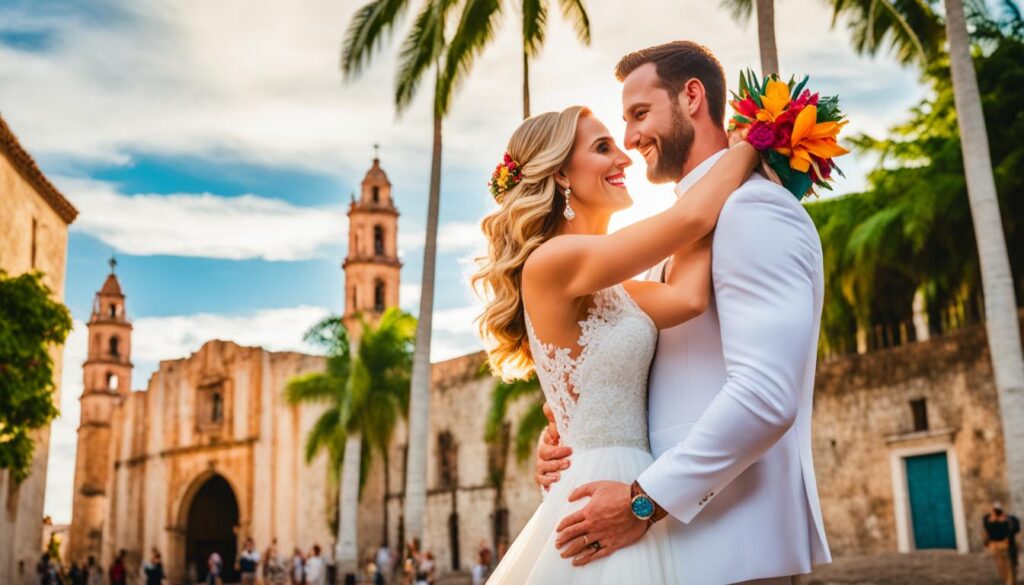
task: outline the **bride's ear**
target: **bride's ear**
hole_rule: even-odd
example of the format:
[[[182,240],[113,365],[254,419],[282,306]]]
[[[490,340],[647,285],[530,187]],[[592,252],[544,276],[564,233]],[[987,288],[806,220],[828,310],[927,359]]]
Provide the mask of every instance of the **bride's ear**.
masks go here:
[[[568,188],[570,184],[568,178],[565,174],[563,170],[559,169],[553,176],[555,181],[559,188],[563,191]]]

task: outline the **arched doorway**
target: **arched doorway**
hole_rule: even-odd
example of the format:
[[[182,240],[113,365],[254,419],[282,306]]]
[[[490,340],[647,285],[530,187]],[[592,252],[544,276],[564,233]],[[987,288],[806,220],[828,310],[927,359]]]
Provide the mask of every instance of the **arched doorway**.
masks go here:
[[[222,557],[223,581],[229,583],[237,581],[238,577],[234,570],[235,559],[238,548],[236,529],[239,524],[239,509],[237,500],[231,487],[224,477],[215,474],[205,481],[193,498],[187,513],[185,573],[189,579],[194,574],[197,581],[204,582],[208,573],[207,560],[214,551]]]

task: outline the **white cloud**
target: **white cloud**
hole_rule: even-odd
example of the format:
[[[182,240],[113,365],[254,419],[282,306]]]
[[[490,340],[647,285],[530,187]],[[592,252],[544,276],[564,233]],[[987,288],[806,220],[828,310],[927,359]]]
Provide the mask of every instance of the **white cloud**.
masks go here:
[[[62,189],[75,203],[81,213],[72,228],[88,233],[120,251],[135,255],[161,255],[194,256],[230,259],[300,260],[318,256],[331,249],[338,250],[346,240],[347,222],[341,221],[342,209],[294,206],[285,201],[250,194],[232,197],[224,197],[207,193],[158,195],[154,194],[125,195],[117,192],[113,185],[103,182],[68,178],[54,178]]]
[[[126,16],[98,25],[67,16],[34,16],[24,10],[0,10],[9,30],[47,30],[61,42],[40,53],[0,45],[0,98],[6,117],[32,152],[128,165],[134,152],[200,156],[315,169],[337,175],[363,172],[372,142],[384,143],[383,159],[401,193],[425,189],[431,134],[428,85],[402,119],[396,118],[391,100],[396,43],[391,43],[357,83],[342,84],[337,59],[346,23],[363,1],[262,2],[193,0],[173,3],[141,2],[117,3]],[[638,47],[679,38],[690,38],[709,45],[719,55],[732,81],[741,68],[758,64],[755,26],[738,27],[717,4],[684,3],[673,0],[637,0],[625,19],[619,2],[589,3],[594,43],[582,48],[560,17],[551,18],[548,47],[531,65],[534,111],[560,109],[575,102],[588,105],[621,136],[619,86],[610,73],[617,57]],[[854,56],[845,30],[829,30],[831,15],[827,7],[803,2],[782,2],[776,12],[781,64],[785,70],[811,73],[841,89],[852,120],[849,132],[878,131],[900,117],[921,94],[914,71],[901,69],[884,56],[874,60]],[[510,17],[454,101],[452,113],[445,123],[445,174],[471,174],[481,186],[519,120],[518,44],[514,15]],[[486,197],[483,188],[471,195],[476,209],[484,209]],[[245,14],[245,26],[238,26],[239,14]]]
[[[401,283],[399,289],[399,305],[404,310],[415,314],[418,310],[420,301],[421,285],[410,283]]]
[[[437,248],[440,253],[466,252],[472,255],[483,254],[486,250],[486,242],[479,224],[474,222],[450,221],[438,225]],[[399,247],[405,255],[416,249],[422,249],[425,239],[425,233],[422,229],[411,231],[404,229],[399,234]]]

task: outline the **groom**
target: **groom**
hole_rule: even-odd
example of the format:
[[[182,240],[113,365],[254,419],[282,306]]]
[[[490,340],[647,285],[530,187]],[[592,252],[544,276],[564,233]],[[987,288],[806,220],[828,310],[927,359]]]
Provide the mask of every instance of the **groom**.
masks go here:
[[[713,242],[713,301],[706,313],[692,321],[661,332],[649,379],[649,442],[656,461],[631,485],[608,481],[583,485],[569,499],[589,498],[583,508],[560,522],[556,546],[578,566],[603,558],[639,540],[656,521],[668,523],[678,583],[720,585],[728,583],[792,583],[792,577],[831,560],[821,517],[811,453],[812,396],[823,291],[822,251],[817,233],[806,211],[786,189],[755,174],[731,196],[722,209]],[[678,41],[628,54],[616,65],[616,75],[623,84],[623,111],[626,124],[625,146],[642,154],[648,165],[648,179],[655,183],[675,182],[680,197],[708,171],[729,145],[724,128],[726,100],[725,77],[719,61],[705,48],[689,41]],[[538,452],[538,482],[547,487],[571,459],[571,448],[558,445],[557,430],[550,424]],[[651,271],[650,278],[662,278],[673,268],[666,263]]]

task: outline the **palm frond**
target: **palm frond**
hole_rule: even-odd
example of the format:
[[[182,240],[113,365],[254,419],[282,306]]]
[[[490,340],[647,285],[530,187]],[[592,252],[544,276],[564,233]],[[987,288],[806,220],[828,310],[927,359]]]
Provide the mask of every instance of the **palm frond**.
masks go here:
[[[415,19],[412,27],[404,40],[400,51],[398,71],[396,77],[395,104],[400,115],[411,103],[424,76],[431,67],[441,63],[446,49],[445,29],[448,12],[455,0],[429,0]],[[437,85],[440,85],[440,72],[435,72]]]
[[[408,0],[374,0],[361,7],[352,18],[343,41],[341,59],[341,68],[346,79],[355,79],[368,64],[374,51],[379,50],[392,32],[408,4]]]
[[[754,7],[753,0],[722,0],[720,5],[729,11],[731,17],[738,23],[745,26],[750,20],[753,14]],[[837,4],[842,2],[842,0],[838,0]]]
[[[311,403],[337,401],[342,390],[336,384],[337,380],[321,372],[313,372],[292,378],[287,382],[284,393],[286,402],[293,406],[305,403]]]
[[[312,461],[321,450],[328,450],[332,465],[340,465],[340,455],[343,451],[345,433],[342,427],[342,417],[340,411],[336,408],[329,408],[321,414],[307,434],[304,453],[307,463]],[[340,440],[341,446],[337,445]]]
[[[318,322],[308,329],[303,338],[306,342],[323,348],[331,355],[345,355],[349,350],[349,336],[340,316],[330,315]]]
[[[529,57],[534,57],[538,55],[546,40],[547,20],[547,0],[522,0],[522,36],[524,52]]]
[[[530,398],[543,403],[543,394],[537,378],[534,376],[526,380],[515,380],[511,382],[498,381],[493,388],[491,403],[485,424],[485,431],[484,440],[489,443],[496,440],[504,423],[510,405],[523,398]]]
[[[502,5],[501,0],[466,0],[456,30],[446,51],[444,70],[438,92],[438,99],[446,106],[455,92],[469,73],[476,59],[493,39],[501,15]]]
[[[563,17],[572,24],[575,32],[579,41],[585,45],[589,46],[591,42],[591,33],[589,17],[583,4],[582,0],[559,0],[560,5]]]
[[[833,0],[833,26],[842,15],[847,19],[855,50],[863,54],[874,55],[884,48],[891,50],[899,62],[906,64],[915,63],[925,65],[932,62],[940,54],[946,34],[941,17],[927,0]]]
[[[533,452],[541,433],[549,422],[543,412],[543,402],[533,404],[525,413],[516,430],[515,445],[517,460],[523,462],[527,460]]]

